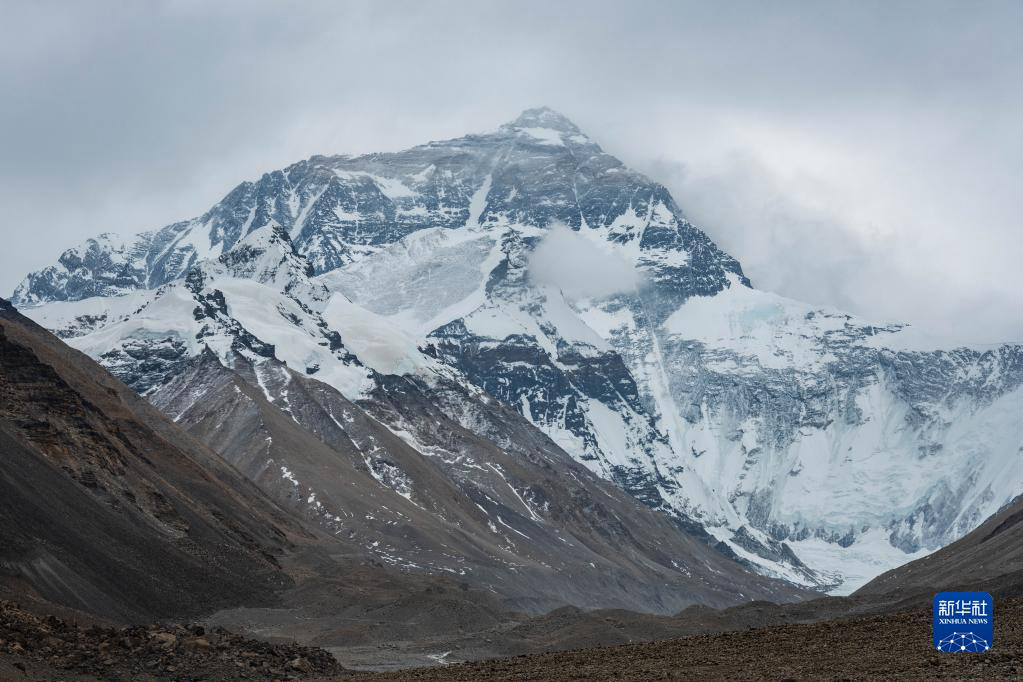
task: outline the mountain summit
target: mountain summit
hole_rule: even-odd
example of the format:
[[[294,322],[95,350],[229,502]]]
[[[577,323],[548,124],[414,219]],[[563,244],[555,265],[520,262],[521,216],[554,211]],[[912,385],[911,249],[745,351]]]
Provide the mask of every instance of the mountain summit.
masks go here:
[[[564,133],[579,133],[580,131],[574,123],[562,114],[546,106],[524,110],[514,121],[505,126],[515,128],[545,128]]]
[[[540,107],[491,133],[431,143],[394,153],[308,159],[239,185],[202,216],[128,239],[105,235],[64,253],[57,264],[27,276],[13,296],[26,313],[94,357],[129,384],[154,397],[208,348],[228,368],[245,367],[268,399],[301,419],[279,367],[329,386],[351,402],[377,406],[379,420],[420,454],[460,461],[461,454],[443,450],[445,438],[433,433],[429,448],[415,433],[425,427],[382,396],[398,389],[394,377],[421,382],[421,399],[460,419],[480,439],[507,444],[508,434],[454,395],[472,395],[514,411],[589,470],[704,538],[708,546],[764,574],[820,589],[849,591],[886,569],[943,546],[975,527],[1012,498],[1023,484],[1023,431],[1015,417],[1023,406],[1023,347],[938,348],[902,324],[880,325],[755,290],[735,260],[688,220],[665,188],[610,156],[557,112]],[[614,287],[571,286],[559,276],[606,279],[623,268],[633,274]],[[562,254],[566,266],[536,277],[537,254],[540,248]],[[368,470],[400,488],[400,474],[366,456]],[[528,486],[512,487],[527,500]]]

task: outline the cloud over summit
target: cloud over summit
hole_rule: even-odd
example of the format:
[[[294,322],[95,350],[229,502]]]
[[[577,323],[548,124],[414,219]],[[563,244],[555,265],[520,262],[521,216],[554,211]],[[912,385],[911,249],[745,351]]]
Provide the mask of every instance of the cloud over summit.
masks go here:
[[[620,255],[608,249],[605,242],[600,243],[560,223],[554,223],[532,254],[529,265],[529,275],[531,280],[538,284],[552,286],[561,290],[571,299],[594,298],[598,299],[635,289],[639,282],[639,275],[636,269]]]

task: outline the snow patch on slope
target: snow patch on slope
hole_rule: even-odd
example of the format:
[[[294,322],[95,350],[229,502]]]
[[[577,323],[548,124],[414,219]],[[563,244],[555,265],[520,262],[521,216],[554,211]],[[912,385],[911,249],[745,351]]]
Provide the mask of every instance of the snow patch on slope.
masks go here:
[[[523,127],[517,129],[522,133],[539,142],[545,145],[554,146],[565,146],[561,136],[561,132],[550,128],[538,127]]]
[[[385,317],[376,314],[355,304],[342,294],[334,294],[322,314],[323,319],[334,329],[338,330],[346,346],[366,365],[383,374],[401,375],[412,373],[432,363],[420,352],[415,338]]]

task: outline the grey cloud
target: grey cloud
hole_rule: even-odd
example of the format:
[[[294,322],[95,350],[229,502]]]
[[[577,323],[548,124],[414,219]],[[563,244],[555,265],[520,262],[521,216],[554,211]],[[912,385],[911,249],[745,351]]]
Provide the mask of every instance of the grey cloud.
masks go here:
[[[552,286],[563,291],[568,297],[573,299],[592,298],[598,299],[635,289],[638,283],[638,273],[634,266],[618,254],[562,224],[554,224],[533,252],[529,264],[529,277],[536,283]]]

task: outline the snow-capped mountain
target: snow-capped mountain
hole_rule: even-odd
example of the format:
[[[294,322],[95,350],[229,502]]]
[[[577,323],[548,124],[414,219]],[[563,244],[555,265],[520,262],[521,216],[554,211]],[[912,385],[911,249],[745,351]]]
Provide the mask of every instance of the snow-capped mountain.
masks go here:
[[[333,386],[351,401],[365,400],[390,375],[440,377],[494,397],[515,409],[585,466],[651,506],[710,533],[721,550],[766,574],[843,593],[897,564],[940,547],[974,528],[1023,490],[1023,429],[1016,418],[1023,403],[1023,346],[962,347],[931,340],[901,324],[878,325],[755,290],[737,262],[688,221],[665,188],[612,158],[566,118],[548,109],[534,109],[491,133],[431,143],[397,153],[312,158],[238,186],[203,216],[127,239],[105,234],[63,254],[58,264],[28,276],[14,293],[13,303],[144,393],[165,384],[207,348],[227,364],[231,356],[276,362]]]

